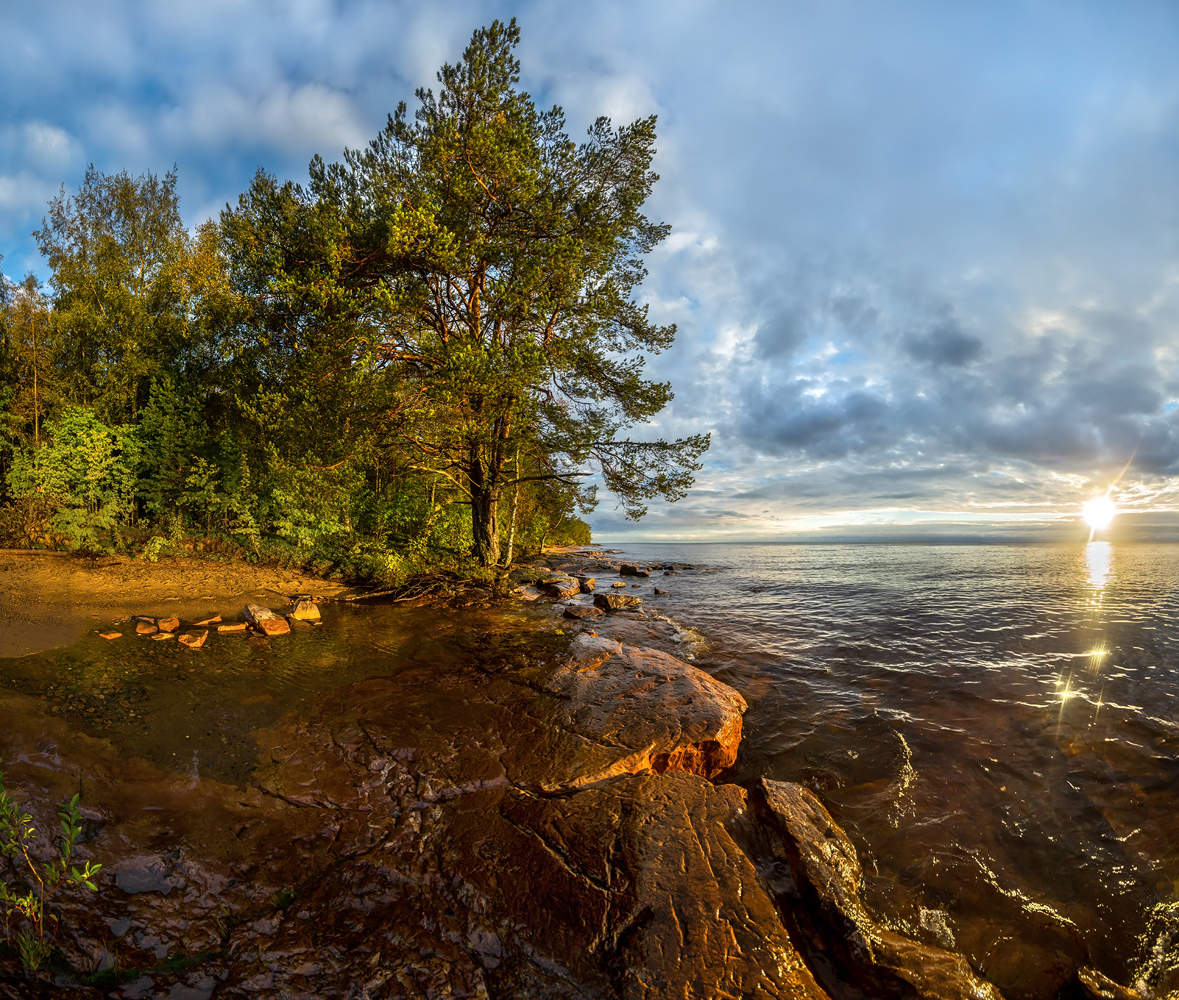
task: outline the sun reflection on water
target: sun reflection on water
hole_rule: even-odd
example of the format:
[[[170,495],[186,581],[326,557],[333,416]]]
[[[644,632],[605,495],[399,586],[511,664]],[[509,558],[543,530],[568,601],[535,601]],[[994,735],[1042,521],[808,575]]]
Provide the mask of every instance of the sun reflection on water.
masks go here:
[[[1085,551],[1085,560],[1090,586],[1097,591],[1103,590],[1109,580],[1112,568],[1112,545],[1106,541],[1091,541],[1086,544]]]

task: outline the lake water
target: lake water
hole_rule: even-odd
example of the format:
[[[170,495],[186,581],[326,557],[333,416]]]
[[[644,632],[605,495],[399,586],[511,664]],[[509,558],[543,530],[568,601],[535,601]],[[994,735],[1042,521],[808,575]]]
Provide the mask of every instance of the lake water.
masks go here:
[[[623,556],[642,562],[689,562],[701,569],[654,580],[669,592],[647,603],[704,635],[696,661],[744,692],[751,703],[738,770],[744,781],[763,775],[802,782],[817,790],[863,852],[869,901],[895,925],[957,947],[981,970],[1031,996],[1051,987],[1051,968],[1085,959],[1117,980],[1179,991],[1179,545],[1080,545],[627,545]]]

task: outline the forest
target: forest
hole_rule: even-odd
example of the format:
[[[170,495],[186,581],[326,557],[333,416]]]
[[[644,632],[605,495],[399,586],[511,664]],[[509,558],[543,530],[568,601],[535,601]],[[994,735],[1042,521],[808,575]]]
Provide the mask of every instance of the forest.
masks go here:
[[[676,328],[654,323],[637,299],[647,255],[670,231],[642,213],[654,182],[655,118],[619,125],[600,117],[575,144],[559,107],[541,111],[519,86],[516,22],[478,29],[459,62],[441,67],[437,89],[417,90],[414,112],[401,103],[371,142],[331,163],[316,155],[303,182],[280,180],[263,169],[221,215],[190,229],[181,218],[176,167],[163,175],[88,170],[76,190],[57,193],[34,234],[49,278],[0,281],[0,544],[157,558],[194,552],[305,566],[319,572],[395,584],[441,564],[485,574],[545,545],[589,542],[588,513],[601,483],[630,518],[642,516],[650,499],[682,497],[709,443],[706,435],[659,441],[643,429],[671,398],[670,386],[645,376],[645,358],[671,345]]]

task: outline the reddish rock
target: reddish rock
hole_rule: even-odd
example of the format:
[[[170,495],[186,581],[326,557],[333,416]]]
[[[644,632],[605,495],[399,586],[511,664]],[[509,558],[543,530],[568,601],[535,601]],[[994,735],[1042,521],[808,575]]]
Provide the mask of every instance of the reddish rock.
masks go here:
[[[317,604],[310,597],[299,597],[293,602],[289,617],[297,620],[309,622],[320,622],[321,614]]]
[[[564,610],[564,617],[569,619],[578,620],[595,620],[602,617],[605,613],[599,608],[586,605],[569,605]]]
[[[101,632],[97,635],[106,640],[113,640],[121,637],[122,633],[115,631],[111,631],[109,632]]]
[[[163,632],[174,633],[179,629],[180,623],[179,619],[175,617],[158,618],[156,624],[159,630]]]
[[[195,622],[193,623],[195,627],[205,627],[220,623],[222,621],[222,617],[219,613]]]
[[[159,630],[153,621],[148,621],[140,619],[136,625],[136,633],[140,635],[155,635]]]
[[[632,608],[640,607],[642,603],[642,598],[635,595],[626,595],[599,593],[594,596],[594,605],[606,612],[612,612]]]
[[[245,608],[244,613],[250,623],[268,637],[274,637],[288,634],[291,629],[287,620],[270,609],[249,602]]]
[[[220,634],[238,634],[246,632],[248,625],[244,622],[222,624],[217,626],[217,632]]]
[[[182,633],[178,636],[178,641],[182,644],[193,649],[198,649],[204,645],[208,636],[208,632],[204,630],[195,630]]]

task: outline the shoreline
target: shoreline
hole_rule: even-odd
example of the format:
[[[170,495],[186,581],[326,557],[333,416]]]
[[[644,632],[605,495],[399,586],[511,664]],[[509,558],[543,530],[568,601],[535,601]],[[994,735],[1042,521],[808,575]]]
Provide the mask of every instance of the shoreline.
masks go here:
[[[444,883],[429,890],[430,907],[456,910],[466,926],[429,939],[447,968],[403,954],[399,965],[474,996],[488,995],[492,984],[562,996],[763,995],[836,998],[855,988],[861,996],[1000,997],[952,952],[896,934],[869,913],[859,897],[859,860],[846,836],[815,797],[800,785],[765,780],[746,788],[724,780],[738,752],[745,702],[737,692],[662,648],[675,642],[675,623],[622,612],[591,621],[561,620],[574,638],[556,666],[505,669],[427,682],[480,698],[492,714],[452,728],[433,706],[434,691],[375,679],[353,689],[369,720],[357,729],[353,710],[284,720],[264,741],[288,747],[284,760],[265,763],[246,797],[205,778],[194,784],[141,762],[130,762],[40,710],[35,699],[3,695],[3,713],[21,721],[5,738],[15,760],[13,788],[40,788],[39,811],[76,782],[85,784],[89,822],[116,835],[124,851],[99,854],[123,892],[141,884],[148,888],[104,903],[99,923],[82,899],[63,924],[87,928],[83,938],[66,944],[72,963],[101,962],[118,905],[173,929],[189,948],[215,943],[201,928],[222,905],[214,886],[229,872],[254,870],[255,893],[234,891],[244,913],[282,892],[291,871],[304,870],[295,883],[312,925],[340,907],[368,906],[370,868],[427,866],[421,878],[437,880],[429,854],[439,849],[477,896],[452,898]],[[180,609],[184,592],[202,590],[195,603],[241,598],[243,582],[289,599],[291,586],[327,597],[312,579],[269,571],[192,577],[207,567],[194,560],[87,568],[54,604],[25,600],[25,616],[64,628],[77,618],[56,621],[50,610],[152,610],[141,597],[152,594],[169,613]],[[307,986],[264,954],[284,927],[307,963],[341,943],[263,905],[264,913],[223,937],[203,973],[222,995],[277,996]],[[581,547],[551,551],[518,574],[618,573],[617,552]],[[202,809],[243,830],[271,831],[236,845],[222,844],[208,827]],[[1078,995],[1133,997],[1084,969]],[[423,934],[399,888],[382,896],[400,933],[399,916]],[[161,812],[145,822],[126,810],[127,786]],[[567,970],[556,981],[524,953],[559,955]],[[323,877],[345,880],[323,897],[307,881],[308,856]],[[106,585],[83,608],[78,587],[110,570]],[[409,691],[416,691],[421,718],[402,733]],[[349,958],[325,979],[369,975]],[[235,991],[260,975],[278,991]],[[154,852],[161,840],[178,844],[178,860]],[[546,896],[577,901],[572,911],[550,909]],[[331,861],[340,851],[365,861],[363,867]],[[645,909],[651,914],[637,928],[629,915]],[[278,828],[293,846],[271,845]],[[592,935],[581,911],[597,912]],[[420,746],[414,729],[436,734]],[[484,871],[491,843],[498,861]],[[395,816],[419,817],[408,829]]]

